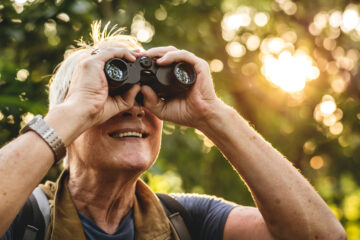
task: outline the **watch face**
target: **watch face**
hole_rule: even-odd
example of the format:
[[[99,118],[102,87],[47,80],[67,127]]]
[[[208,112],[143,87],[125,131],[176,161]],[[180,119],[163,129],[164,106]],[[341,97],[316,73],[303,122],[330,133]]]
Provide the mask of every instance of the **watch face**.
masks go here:
[[[30,127],[38,121],[38,120],[42,118],[42,116],[40,115],[36,115],[32,120],[23,127],[20,131],[21,134],[26,132],[32,128]]]

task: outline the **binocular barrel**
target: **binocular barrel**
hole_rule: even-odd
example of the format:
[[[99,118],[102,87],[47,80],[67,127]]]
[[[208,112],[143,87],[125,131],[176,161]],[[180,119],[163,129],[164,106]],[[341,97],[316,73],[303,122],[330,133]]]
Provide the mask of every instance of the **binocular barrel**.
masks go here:
[[[156,61],[148,57],[142,57],[133,62],[128,62],[127,60],[119,58],[113,58],[106,62],[104,70],[109,86],[109,95],[113,96],[122,94],[128,90],[133,85],[139,83],[142,85],[148,85],[153,89],[160,98],[168,99],[174,97],[176,97],[185,93],[192,87],[196,80],[196,73],[194,68],[191,64],[184,62],[175,63],[165,66],[160,66],[156,64]]]

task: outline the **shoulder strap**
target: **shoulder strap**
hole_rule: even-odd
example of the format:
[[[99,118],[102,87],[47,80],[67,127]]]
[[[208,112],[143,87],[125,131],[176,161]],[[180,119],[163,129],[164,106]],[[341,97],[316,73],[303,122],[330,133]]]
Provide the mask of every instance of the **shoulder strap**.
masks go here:
[[[49,223],[50,217],[50,209],[47,197],[39,187],[37,187],[30,196],[21,210],[18,215],[15,221],[14,232],[14,240],[43,240],[45,236],[45,232]]]
[[[198,239],[196,236],[193,219],[189,212],[185,209],[183,205],[176,200],[175,198],[170,196],[171,195],[158,193],[156,194],[160,200],[167,215],[167,216],[173,225],[177,232],[180,239],[181,240],[189,240],[193,239],[194,240]]]
[[[49,223],[50,217],[50,209],[47,197],[41,189],[37,187],[30,196],[17,217],[15,221],[14,231],[14,236],[13,240],[43,240],[45,236],[45,232]],[[174,198],[166,194],[157,193],[157,195],[160,200],[169,219],[172,223],[177,233],[181,240],[188,240],[197,239],[193,219],[188,211]]]
[[[49,200],[43,190],[39,187],[37,187],[32,193],[36,199],[37,203],[42,215],[45,222],[45,232],[50,222],[50,209]]]

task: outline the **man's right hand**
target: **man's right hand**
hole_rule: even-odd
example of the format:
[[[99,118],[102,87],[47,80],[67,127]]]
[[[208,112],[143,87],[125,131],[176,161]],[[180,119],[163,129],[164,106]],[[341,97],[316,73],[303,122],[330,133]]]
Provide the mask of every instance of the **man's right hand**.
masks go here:
[[[104,72],[104,66],[107,61],[113,58],[124,58],[132,62],[136,61],[137,52],[133,52],[123,48],[106,47],[98,49],[95,54],[91,54],[91,52],[85,52],[81,55],[73,73],[70,86],[66,97],[63,104],[69,105],[73,107],[73,111],[76,111],[77,116],[81,116],[83,120],[83,131],[95,125],[100,124],[117,114],[131,108],[134,104],[136,95],[140,90],[140,85],[135,85],[122,96],[118,96],[112,97],[108,96],[108,84]]]

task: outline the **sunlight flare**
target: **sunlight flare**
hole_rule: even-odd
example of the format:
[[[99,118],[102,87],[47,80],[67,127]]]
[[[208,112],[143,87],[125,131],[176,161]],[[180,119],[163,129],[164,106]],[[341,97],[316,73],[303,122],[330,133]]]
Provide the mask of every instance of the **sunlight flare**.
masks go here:
[[[309,56],[302,52],[298,51],[293,55],[288,51],[282,51],[277,58],[272,55],[268,54],[263,57],[263,63],[262,72],[265,77],[271,82],[278,86],[282,89],[287,92],[298,92],[304,89],[306,82],[317,78],[320,72],[318,68],[312,64],[312,60]]]

